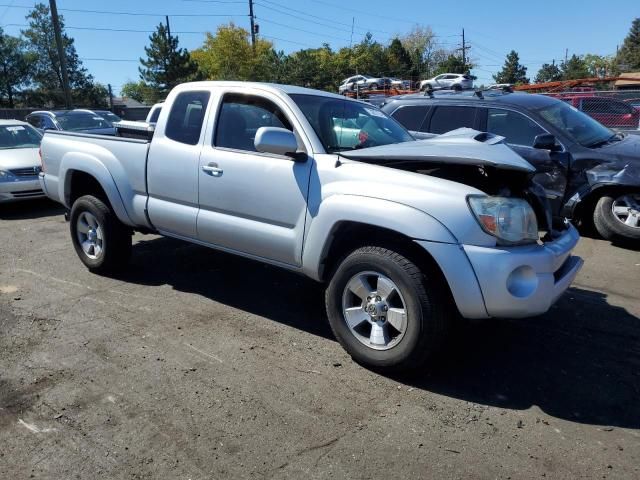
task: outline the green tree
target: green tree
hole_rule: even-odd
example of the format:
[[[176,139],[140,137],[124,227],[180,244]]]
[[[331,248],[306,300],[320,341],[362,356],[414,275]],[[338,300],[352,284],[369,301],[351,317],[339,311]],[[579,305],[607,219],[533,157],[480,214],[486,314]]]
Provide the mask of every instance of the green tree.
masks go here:
[[[191,52],[192,57],[196,64],[202,77],[213,80],[239,80],[246,81],[271,80],[279,75],[283,55],[275,53],[271,42],[257,38],[255,48],[255,52],[251,45],[249,32],[245,29],[237,26],[233,23],[219,26],[215,34],[207,33],[203,46]]]
[[[562,79],[562,73],[559,67],[555,63],[549,64],[546,63],[542,65],[535,78],[535,83],[542,83],[549,82],[558,81]]]
[[[590,77],[604,77],[613,75],[617,73],[617,66],[614,58],[610,56],[604,56],[593,54],[585,54],[583,59]]]
[[[386,51],[388,67],[388,74],[393,76],[406,78],[411,76],[411,70],[412,64],[411,57],[403,45],[399,38],[395,37],[391,42],[387,48]]]
[[[473,64],[468,62],[464,63],[462,58],[460,56],[450,53],[437,67],[435,74],[448,73],[456,73],[463,74],[468,73],[473,68]]]
[[[401,37],[401,42],[411,58],[411,75],[412,79],[428,78],[433,76],[441,63],[447,60],[449,53],[439,47],[436,41],[436,36],[430,27],[417,25],[408,33]]]
[[[565,62],[562,62],[561,67],[562,72],[563,76],[563,80],[572,80],[576,79],[587,78],[591,76],[588,68],[583,58],[574,54]]]
[[[633,19],[631,28],[620,49],[616,59],[619,66],[624,67],[624,71],[640,71],[640,17]]]
[[[20,39],[12,36],[5,35],[0,27],[0,71],[2,74],[0,81],[0,90],[6,99],[6,105],[10,108],[15,108],[14,100],[16,92],[30,83],[30,76],[34,58],[26,51],[24,42]]]
[[[62,72],[56,46],[53,27],[48,6],[38,3],[26,17],[29,22],[29,28],[22,32],[27,42],[27,47],[31,54],[33,59],[32,81],[36,89],[32,98],[39,99],[41,103],[55,105],[63,104],[63,89]],[[62,32],[62,40],[73,104],[96,107],[102,107],[106,105],[107,90],[103,86],[95,83],[93,78],[83,66],[77,54],[74,44],[74,40],[64,32],[64,19],[61,15],[59,19]]]
[[[148,86],[156,91],[158,96],[166,96],[171,89],[181,83],[195,79],[199,68],[186,49],[179,48],[179,40],[177,36],[169,34],[165,25],[161,23],[150,37],[150,45],[145,47],[146,59],[140,59],[141,66],[139,70],[141,80]]]
[[[146,104],[153,104],[158,102],[161,98],[157,90],[154,89],[142,81],[135,82],[131,81],[127,81],[121,88],[121,95]]]
[[[506,57],[505,63],[501,71],[492,76],[497,83],[526,84],[529,84],[529,78],[526,78],[527,68],[519,63],[519,57],[516,51],[512,50]]]

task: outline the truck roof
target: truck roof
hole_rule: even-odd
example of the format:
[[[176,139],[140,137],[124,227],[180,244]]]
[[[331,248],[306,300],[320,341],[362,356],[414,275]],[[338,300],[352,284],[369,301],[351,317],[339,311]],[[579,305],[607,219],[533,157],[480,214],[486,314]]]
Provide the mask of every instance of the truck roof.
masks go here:
[[[283,93],[288,95],[295,94],[300,94],[331,97],[345,100],[346,97],[337,94],[298,86],[278,84],[274,83],[256,82],[228,81],[201,81],[199,82],[190,82],[182,84],[177,87],[182,90],[188,90],[193,87],[197,88],[226,87],[254,87],[258,89],[266,90],[275,93]]]

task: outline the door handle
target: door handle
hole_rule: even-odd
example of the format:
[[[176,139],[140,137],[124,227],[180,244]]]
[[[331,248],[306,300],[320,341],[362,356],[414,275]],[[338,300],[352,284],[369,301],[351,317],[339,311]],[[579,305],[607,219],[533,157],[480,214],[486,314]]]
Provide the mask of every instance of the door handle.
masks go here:
[[[204,165],[201,167],[203,172],[215,177],[220,177],[223,173],[223,169],[219,168],[217,163],[212,162],[207,165]]]

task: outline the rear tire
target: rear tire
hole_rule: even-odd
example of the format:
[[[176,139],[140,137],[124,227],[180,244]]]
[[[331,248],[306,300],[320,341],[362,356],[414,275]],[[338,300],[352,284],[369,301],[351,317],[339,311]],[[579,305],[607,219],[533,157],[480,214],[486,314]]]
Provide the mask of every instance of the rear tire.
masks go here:
[[[70,217],[70,231],[73,245],[78,256],[88,269],[95,273],[104,273],[117,271],[121,269],[128,263],[131,253],[131,231],[121,223],[108,205],[103,200],[87,194],[77,199],[72,206]]]
[[[410,260],[401,254],[383,247],[367,246],[353,251],[340,263],[332,277],[326,292],[326,307],[331,327],[337,339],[354,360],[367,366],[390,371],[408,370],[420,367],[439,350],[445,338],[450,310],[441,286],[436,278],[429,278]]]
[[[638,244],[640,241],[640,194],[633,192],[625,193],[618,193],[611,195],[603,195],[598,201],[595,206],[593,214],[593,219],[594,225],[599,234],[605,239],[615,242],[624,243],[633,243]],[[618,212],[625,210],[622,205],[628,205],[628,214],[619,216],[614,213],[614,206]],[[628,223],[636,225],[634,226],[625,223],[625,219],[629,219]],[[624,201],[625,197],[629,201]]]

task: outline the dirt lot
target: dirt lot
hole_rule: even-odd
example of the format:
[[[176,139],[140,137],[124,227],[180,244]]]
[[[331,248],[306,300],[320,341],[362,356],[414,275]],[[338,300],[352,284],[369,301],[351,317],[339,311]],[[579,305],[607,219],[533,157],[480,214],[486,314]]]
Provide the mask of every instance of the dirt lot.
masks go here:
[[[60,210],[48,202],[0,209],[0,478],[109,479],[152,478],[191,479],[226,478],[640,478],[640,253],[584,238],[578,249],[587,262],[574,287],[549,313],[536,319],[495,321],[473,325],[456,334],[439,366],[407,378],[388,378],[353,363],[331,336],[323,311],[322,288],[287,272],[176,241],[137,235],[132,268],[118,279],[90,275],[74,254]]]

